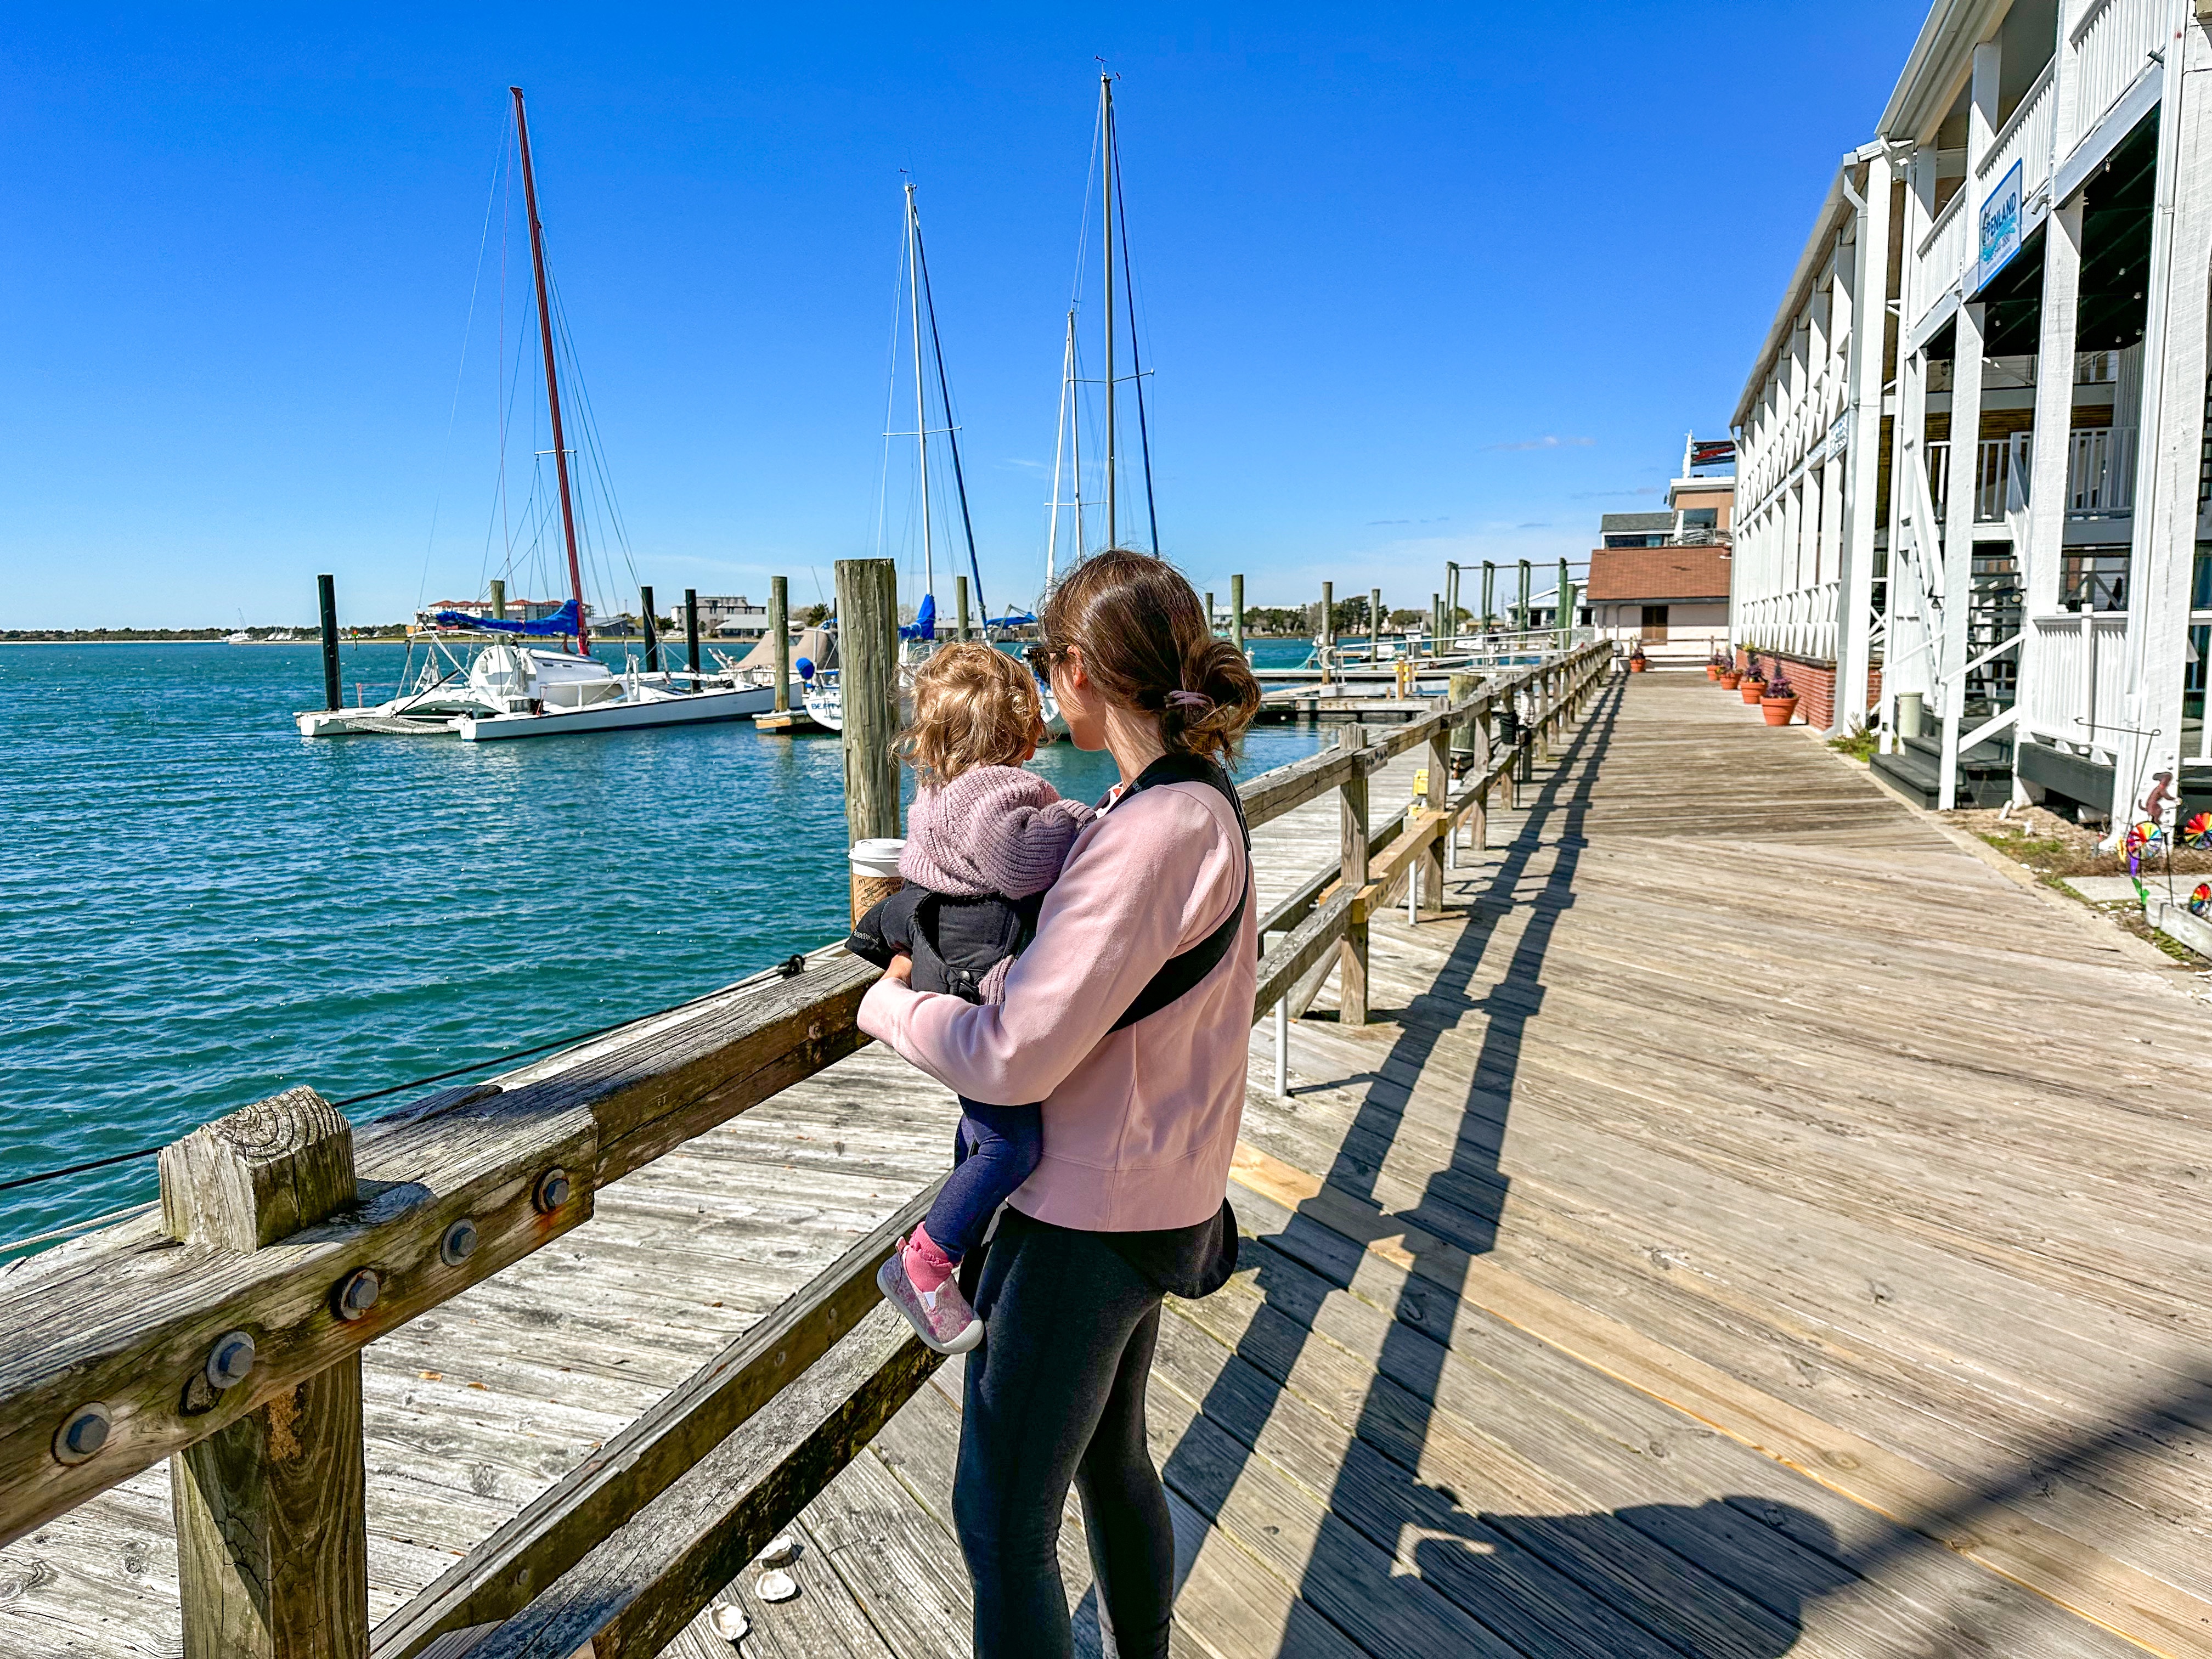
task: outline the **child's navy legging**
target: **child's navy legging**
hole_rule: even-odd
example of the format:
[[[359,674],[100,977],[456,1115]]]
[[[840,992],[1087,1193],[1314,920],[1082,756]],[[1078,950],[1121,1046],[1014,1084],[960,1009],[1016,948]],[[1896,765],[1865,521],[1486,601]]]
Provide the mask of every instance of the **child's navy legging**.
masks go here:
[[[1041,1108],[1036,1104],[1003,1106],[985,1104],[961,1097],[963,1117],[956,1140],[955,1166],[929,1211],[923,1224],[929,1238],[948,1256],[957,1260],[973,1252],[1000,1205],[1034,1172],[1041,1158]]]

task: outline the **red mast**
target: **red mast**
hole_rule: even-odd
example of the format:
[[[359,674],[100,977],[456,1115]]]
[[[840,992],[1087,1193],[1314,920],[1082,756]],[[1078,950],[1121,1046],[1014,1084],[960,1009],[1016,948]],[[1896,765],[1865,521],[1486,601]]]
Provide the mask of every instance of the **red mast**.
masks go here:
[[[589,655],[590,646],[572,501],[570,477],[557,385],[554,338],[550,319],[546,272],[522,88],[511,86],[531,241],[550,416],[567,555],[577,619],[576,645],[580,654]]]

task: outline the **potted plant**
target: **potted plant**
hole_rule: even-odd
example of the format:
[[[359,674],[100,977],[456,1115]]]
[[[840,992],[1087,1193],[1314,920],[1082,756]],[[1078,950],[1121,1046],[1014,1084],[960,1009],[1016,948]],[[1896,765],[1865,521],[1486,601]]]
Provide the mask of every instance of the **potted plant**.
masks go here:
[[[1715,678],[1724,690],[1732,691],[1737,690],[1741,678],[1741,672],[1734,664],[1732,659],[1724,656],[1717,656],[1717,672]]]
[[[1628,659],[1628,668],[1631,672],[1643,672],[1648,670],[1649,664],[1640,639],[1633,643]]]
[[[1798,692],[1778,666],[1774,678],[1766,684],[1759,702],[1765,722],[1771,726],[1785,726],[1790,722],[1798,702]]]
[[[1729,661],[1723,653],[1717,651],[1711,655],[1705,666],[1709,680],[1717,682],[1730,665]]]
[[[1759,701],[1765,689],[1765,678],[1760,671],[1756,655],[1747,653],[1747,665],[1739,680],[1740,693],[1742,700],[1747,705],[1755,704]]]

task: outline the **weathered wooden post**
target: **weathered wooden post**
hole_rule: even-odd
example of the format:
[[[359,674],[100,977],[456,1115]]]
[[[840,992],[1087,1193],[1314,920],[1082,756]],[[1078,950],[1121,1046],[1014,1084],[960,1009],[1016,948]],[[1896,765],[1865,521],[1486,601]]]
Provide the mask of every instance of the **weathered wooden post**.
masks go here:
[[[1450,728],[1440,721],[1433,729],[1427,741],[1426,787],[1419,806],[1429,811],[1441,811],[1448,802],[1449,792],[1449,754]],[[1423,903],[1430,909],[1441,910],[1443,903],[1443,874],[1442,836],[1432,836],[1419,860],[1419,887]],[[1449,695],[1434,704],[1440,710],[1449,707]]]
[[[1531,562],[1524,559],[1518,562],[1519,579],[1518,599],[1516,608],[1516,632],[1528,632],[1530,628]]]
[[[1484,561],[1482,567],[1481,599],[1482,611],[1482,629],[1486,633],[1495,631],[1495,581],[1496,568],[1493,561]]]
[[[893,744],[900,721],[896,679],[898,652],[896,563],[889,559],[838,560],[836,568],[843,769],[849,843],[900,836],[899,775]],[[896,884],[854,870],[851,878],[852,910],[856,918]]]
[[[647,669],[648,672],[658,672],[659,666],[658,637],[653,593],[651,586],[641,586],[640,597]]]
[[[1320,684],[1325,688],[1330,682],[1330,647],[1334,643],[1333,583],[1325,581],[1322,584],[1321,619],[1316,635],[1322,672]]]
[[[326,709],[336,710],[343,706],[337,616],[333,574],[326,574],[317,576],[322,662]]]
[[[1244,627],[1244,578],[1240,573],[1231,577],[1231,639],[1240,655],[1246,650]]]
[[[1432,592],[1430,623],[1431,653],[1432,656],[1441,654],[1443,648],[1443,604],[1441,593]]]
[[[1209,590],[1204,595],[1204,603],[1207,629],[1210,635],[1214,629],[1216,614],[1213,592]]]
[[[492,578],[489,584],[491,614],[495,620],[507,620],[507,604],[506,584],[504,579]]]
[[[1367,885],[1369,869],[1369,779],[1364,770],[1352,774],[1340,786],[1341,849],[1340,878],[1340,890],[1357,895]],[[1339,945],[1340,1021],[1345,1025],[1364,1025],[1368,1018],[1369,925],[1364,902],[1355,897],[1345,936]],[[1369,733],[1364,724],[1352,724],[1340,729],[1340,744],[1348,750],[1366,748]]]
[[[956,641],[965,641],[970,638],[969,577],[963,574],[956,576]]]
[[[1572,597],[1567,558],[1562,556],[1558,562],[1558,576],[1555,590],[1555,623],[1557,647],[1563,653],[1571,647],[1572,620]]]
[[[1456,650],[1460,630],[1458,595],[1459,590],[1460,568],[1456,562],[1447,562],[1444,591],[1444,612],[1447,633],[1452,650]]]
[[[361,1659],[368,1650],[361,1361],[356,1352],[170,1459],[185,1659]],[[227,1115],[163,1149],[159,1158],[163,1228],[173,1239],[240,1255],[252,1254],[320,1221],[356,1198],[350,1128],[340,1114],[311,1090],[301,1087]],[[243,1329],[217,1337],[185,1397],[213,1404],[252,1372],[252,1335]],[[362,1265],[333,1286],[332,1314],[354,1319],[373,1308],[379,1288],[374,1270]]]
[[[1468,775],[1477,790],[1477,801],[1480,802],[1480,773],[1477,770],[1475,732],[1481,722],[1480,715],[1472,715],[1454,726],[1450,734],[1450,750],[1455,757],[1468,757]],[[1448,681],[1448,704],[1455,708],[1475,698],[1482,684],[1482,675],[1470,672],[1454,672]],[[1460,829],[1455,823],[1449,833],[1447,847],[1447,869],[1456,869],[1460,837]],[[1470,811],[1478,816],[1482,810],[1479,804]]]
[[[784,575],[772,576],[768,623],[773,642],[775,686],[774,712],[783,713],[788,710],[792,658],[788,623],[788,580]]]
[[[702,666],[697,598],[696,589],[685,588],[684,592],[684,617],[688,665],[690,673],[695,677],[700,674]]]

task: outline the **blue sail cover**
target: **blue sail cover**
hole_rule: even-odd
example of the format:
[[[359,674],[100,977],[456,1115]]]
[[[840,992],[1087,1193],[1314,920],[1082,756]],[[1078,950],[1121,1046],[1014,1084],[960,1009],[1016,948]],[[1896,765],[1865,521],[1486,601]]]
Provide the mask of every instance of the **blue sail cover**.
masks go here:
[[[984,625],[988,627],[1013,627],[1032,625],[1038,620],[1035,615],[1028,612],[1011,612],[1006,615],[994,618],[986,618]]]
[[[538,637],[569,636],[577,633],[577,603],[573,598],[555,612],[535,622],[517,622],[483,618],[456,611],[440,611],[433,617],[434,625]]]
[[[898,630],[899,638],[908,641],[932,641],[934,637],[936,608],[933,594],[925,594],[918,609],[916,618],[913,623],[901,626]]]

